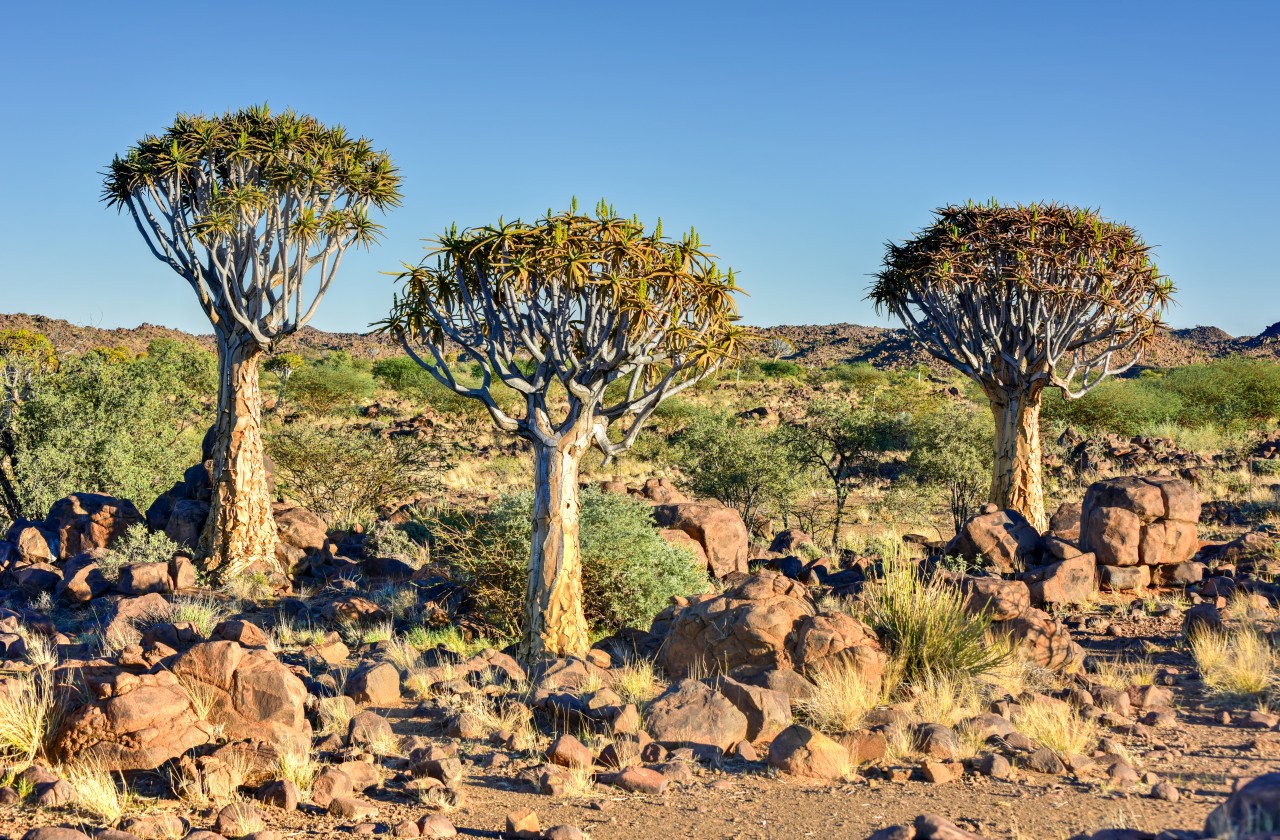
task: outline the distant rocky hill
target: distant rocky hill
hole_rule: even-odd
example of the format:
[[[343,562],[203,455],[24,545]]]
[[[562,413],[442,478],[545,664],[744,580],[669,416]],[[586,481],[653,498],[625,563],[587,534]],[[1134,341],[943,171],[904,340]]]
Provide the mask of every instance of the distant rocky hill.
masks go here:
[[[95,348],[122,347],[136,353],[142,352],[151,341],[163,338],[192,341],[210,350],[214,350],[214,337],[209,334],[195,335],[174,329],[145,323],[138,327],[108,329],[76,325],[64,320],[37,315],[0,313],[0,329],[25,328],[47,335],[60,353],[81,353]],[[309,355],[318,355],[335,350],[345,350],[358,357],[379,358],[398,354],[398,347],[386,337],[359,333],[327,332],[307,327],[290,338],[283,348]]]
[[[932,363],[928,354],[910,342],[903,330],[842,323],[827,325],[778,326],[761,329],[762,345],[772,338],[782,338],[794,348],[782,356],[804,365],[821,367],[839,363],[867,362],[878,368],[894,369]],[[1147,367],[1168,367],[1205,362],[1234,355],[1280,359],[1280,323],[1276,323],[1258,336],[1233,337],[1217,327],[1205,326],[1174,330],[1159,337],[1143,361]]]
[[[760,328],[758,346],[763,348],[771,339],[784,339],[781,356],[806,366],[821,367],[841,363],[867,362],[878,368],[897,369],[922,363],[936,365],[924,351],[910,343],[903,330],[841,323],[826,325],[789,325]],[[46,334],[60,352],[79,353],[98,347],[123,347],[137,353],[157,338],[167,338],[193,341],[211,350],[214,346],[212,335],[194,335],[170,328],[148,324],[133,328],[101,329],[37,315],[0,313],[0,329],[25,328]],[[1144,361],[1147,366],[1162,367],[1199,363],[1234,355],[1280,359],[1280,321],[1257,336],[1233,337],[1217,327],[1205,326],[1174,330],[1160,337]],[[289,349],[308,355],[319,355],[332,350],[344,350],[360,358],[379,358],[399,354],[399,347],[385,337],[361,333],[327,332],[307,327],[289,340]]]

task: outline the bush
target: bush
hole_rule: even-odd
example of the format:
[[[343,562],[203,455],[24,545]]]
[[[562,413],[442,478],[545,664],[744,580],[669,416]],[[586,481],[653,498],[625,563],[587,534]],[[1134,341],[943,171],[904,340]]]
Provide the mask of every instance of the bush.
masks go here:
[[[291,401],[314,414],[325,414],[353,406],[371,395],[374,389],[373,378],[369,373],[354,366],[345,355],[333,354],[323,362],[307,365],[293,372],[288,381],[288,391]]]
[[[580,535],[584,612],[595,633],[610,633],[622,627],[647,627],[654,616],[669,603],[671,597],[704,591],[708,579],[689,551],[668,544],[655,530],[650,506],[629,497],[587,489],[580,496]],[[446,564],[455,578],[469,586],[480,610],[506,633],[518,636],[524,620],[523,613],[531,544],[533,493],[527,491],[501,497],[488,512],[478,518],[456,517],[438,522],[434,529],[436,558]]]
[[[896,558],[883,561],[882,576],[865,585],[857,603],[858,617],[874,628],[893,659],[903,682],[912,683],[934,676],[977,677],[999,666],[1008,657],[1008,651],[989,643],[987,636],[991,621],[988,614],[967,615],[963,607],[964,599],[958,587],[939,575],[924,581],[911,559]]]
[[[822,371],[819,377],[821,381],[837,382],[857,392],[871,392],[889,384],[889,377],[883,372],[877,369],[867,362],[859,362],[851,364],[838,364]]]
[[[993,426],[988,412],[949,402],[936,412],[916,418],[911,427],[912,450],[907,462],[907,473],[920,484],[942,489],[946,494],[954,528],[958,532],[963,524],[984,502],[988,492],[993,464]]]
[[[18,410],[14,423],[14,473],[23,510],[29,515],[41,517],[53,502],[73,492],[99,492],[130,499],[143,508],[181,477],[185,467],[199,460],[201,435],[208,422],[201,411],[214,386],[209,354],[172,342],[156,343],[148,355],[129,361],[112,361],[108,355],[92,353],[78,359],[65,361],[57,373],[45,378]]]
[[[1146,371],[1136,378],[1107,380],[1079,400],[1067,401],[1056,388],[1046,394],[1042,413],[1046,420],[1070,423],[1091,431],[1110,432],[1129,436],[1143,434],[1162,425],[1176,424],[1186,429],[1256,427],[1265,424],[1280,415],[1280,364],[1265,360],[1239,357],[1172,369],[1164,372]]]
[[[343,428],[324,429],[314,425],[295,423],[284,427],[268,436],[267,449],[276,463],[276,475],[286,493],[333,525],[348,525],[372,520],[380,508],[435,489],[444,466],[435,448],[411,436],[388,438],[366,430]]]
[[[97,562],[98,568],[108,580],[116,580],[122,566],[134,563],[168,562],[180,549],[179,545],[163,532],[152,532],[145,523],[137,523],[129,528]]]
[[[765,360],[758,363],[760,373],[767,378],[780,378],[797,377],[803,372],[800,364],[785,360]]]
[[[414,360],[406,356],[377,361],[373,366],[372,373],[381,385],[394,391],[403,398],[428,406],[442,413],[475,416],[487,416],[487,410],[481,401],[460,395],[443,385]],[[501,385],[494,385],[494,396],[505,411],[516,403],[515,393]],[[466,385],[477,384],[483,375],[479,365],[472,365],[470,378],[460,380]]]
[[[805,483],[805,477],[792,455],[785,430],[768,429],[756,424],[740,424],[727,415],[708,412],[694,417],[686,427],[671,439],[677,462],[685,478],[684,485],[696,496],[714,498],[735,509],[749,525],[760,518],[769,520],[786,514]]]

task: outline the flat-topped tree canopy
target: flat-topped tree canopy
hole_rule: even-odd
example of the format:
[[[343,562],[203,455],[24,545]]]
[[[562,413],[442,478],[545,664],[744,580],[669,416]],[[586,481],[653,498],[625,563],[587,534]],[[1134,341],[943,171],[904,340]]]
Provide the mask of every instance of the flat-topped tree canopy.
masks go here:
[[[1104,377],[1130,369],[1164,325],[1160,318],[1175,289],[1151,260],[1150,248],[1130,226],[1102,220],[1098,212],[1053,203],[1005,206],[993,204],[943,207],[935,211],[935,222],[907,243],[887,243],[884,265],[868,295],[878,308],[889,309],[933,355],[979,381],[987,379],[1009,385],[1037,382],[1060,387],[1071,397],[1080,397]]]
[[[112,162],[105,177],[103,199],[110,206],[129,211],[153,254],[189,282],[218,335],[246,333],[263,349],[307,323],[335,276],[344,251],[352,245],[370,245],[382,228],[369,217],[370,207],[384,210],[400,204],[400,176],[385,152],[375,150],[368,139],[350,137],[342,126],[326,126],[315,118],[289,110],[274,113],[264,104],[217,116],[179,114],[161,135],[148,135]],[[304,296],[303,280],[311,269],[319,269],[312,295]]]
[[[620,217],[602,201],[593,215],[577,214],[576,203],[568,212],[548,213],[531,224],[519,220],[458,231],[456,226],[434,241],[436,246],[418,266],[406,265],[390,317],[382,323],[436,379],[457,393],[484,402],[498,427],[531,439],[548,441],[584,418],[599,420],[595,442],[608,454],[620,453],[632,444],[642,424],[663,399],[687,387],[740,351],[734,271],[721,271],[693,229],[678,240],[664,239],[661,222],[649,233],[637,219]],[[519,417],[506,414],[491,392],[496,379],[524,397],[526,413]],[[460,351],[460,357],[479,363],[482,381],[472,388],[459,381],[445,356]],[[631,422],[617,441],[604,434],[611,423],[629,418]],[[565,399],[559,412],[548,397],[554,384],[562,387]]]
[[[904,244],[888,243],[883,267],[869,291],[869,298],[895,315],[928,352],[979,382],[990,399],[997,418],[997,459],[990,500],[1020,510],[1041,528],[1045,523],[1040,478],[1038,420],[1041,390],[1053,385],[1070,398],[1079,398],[1106,377],[1130,369],[1164,326],[1160,315],[1173,298],[1174,286],[1152,262],[1151,249],[1130,226],[1105,220],[1097,211],[1053,203],[1003,206],[993,202],[938,208],[932,224]]]

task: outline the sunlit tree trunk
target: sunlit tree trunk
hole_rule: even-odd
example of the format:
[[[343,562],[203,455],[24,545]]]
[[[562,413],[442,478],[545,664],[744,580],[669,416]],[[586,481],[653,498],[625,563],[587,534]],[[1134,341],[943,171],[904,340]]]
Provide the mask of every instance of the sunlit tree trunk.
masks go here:
[[[1047,518],[1044,510],[1040,429],[1041,387],[1005,390],[995,388],[987,389],[995,422],[995,462],[989,500],[1003,508],[1016,510],[1041,532],[1047,530]]]
[[[234,339],[219,343],[219,408],[216,424],[212,502],[202,541],[205,568],[226,580],[257,564],[274,565],[277,534],[272,512],[272,500],[265,466],[261,414],[262,405],[258,369],[261,352],[252,340]]]
[[[580,463],[590,444],[590,437],[584,433],[566,435],[555,446],[535,442],[535,491],[531,558],[526,596],[526,626],[521,648],[522,657],[529,661],[544,657],[584,656],[589,648],[588,631],[582,604],[582,566],[579,541],[579,512],[578,483]]]

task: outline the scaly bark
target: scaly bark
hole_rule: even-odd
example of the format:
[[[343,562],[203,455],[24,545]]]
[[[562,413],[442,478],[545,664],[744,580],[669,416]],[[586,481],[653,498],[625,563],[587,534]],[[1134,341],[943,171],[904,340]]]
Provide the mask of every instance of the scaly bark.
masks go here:
[[[1007,390],[996,388],[987,388],[995,423],[995,461],[989,499],[1000,507],[1016,510],[1041,532],[1047,531],[1047,520],[1044,505],[1040,427],[1041,387]]]
[[[216,424],[212,502],[201,545],[204,566],[225,580],[242,573],[256,563],[274,567],[277,533],[272,513],[272,500],[265,467],[261,415],[262,404],[258,373],[259,360],[262,352],[251,339],[233,339],[219,346],[219,409]]]
[[[520,651],[523,660],[532,661],[545,657],[585,656],[589,647],[588,630],[582,604],[582,566],[579,541],[579,513],[578,482],[580,462],[591,442],[587,434],[565,435],[555,446],[535,442],[535,490],[532,547],[526,596],[526,627]]]

